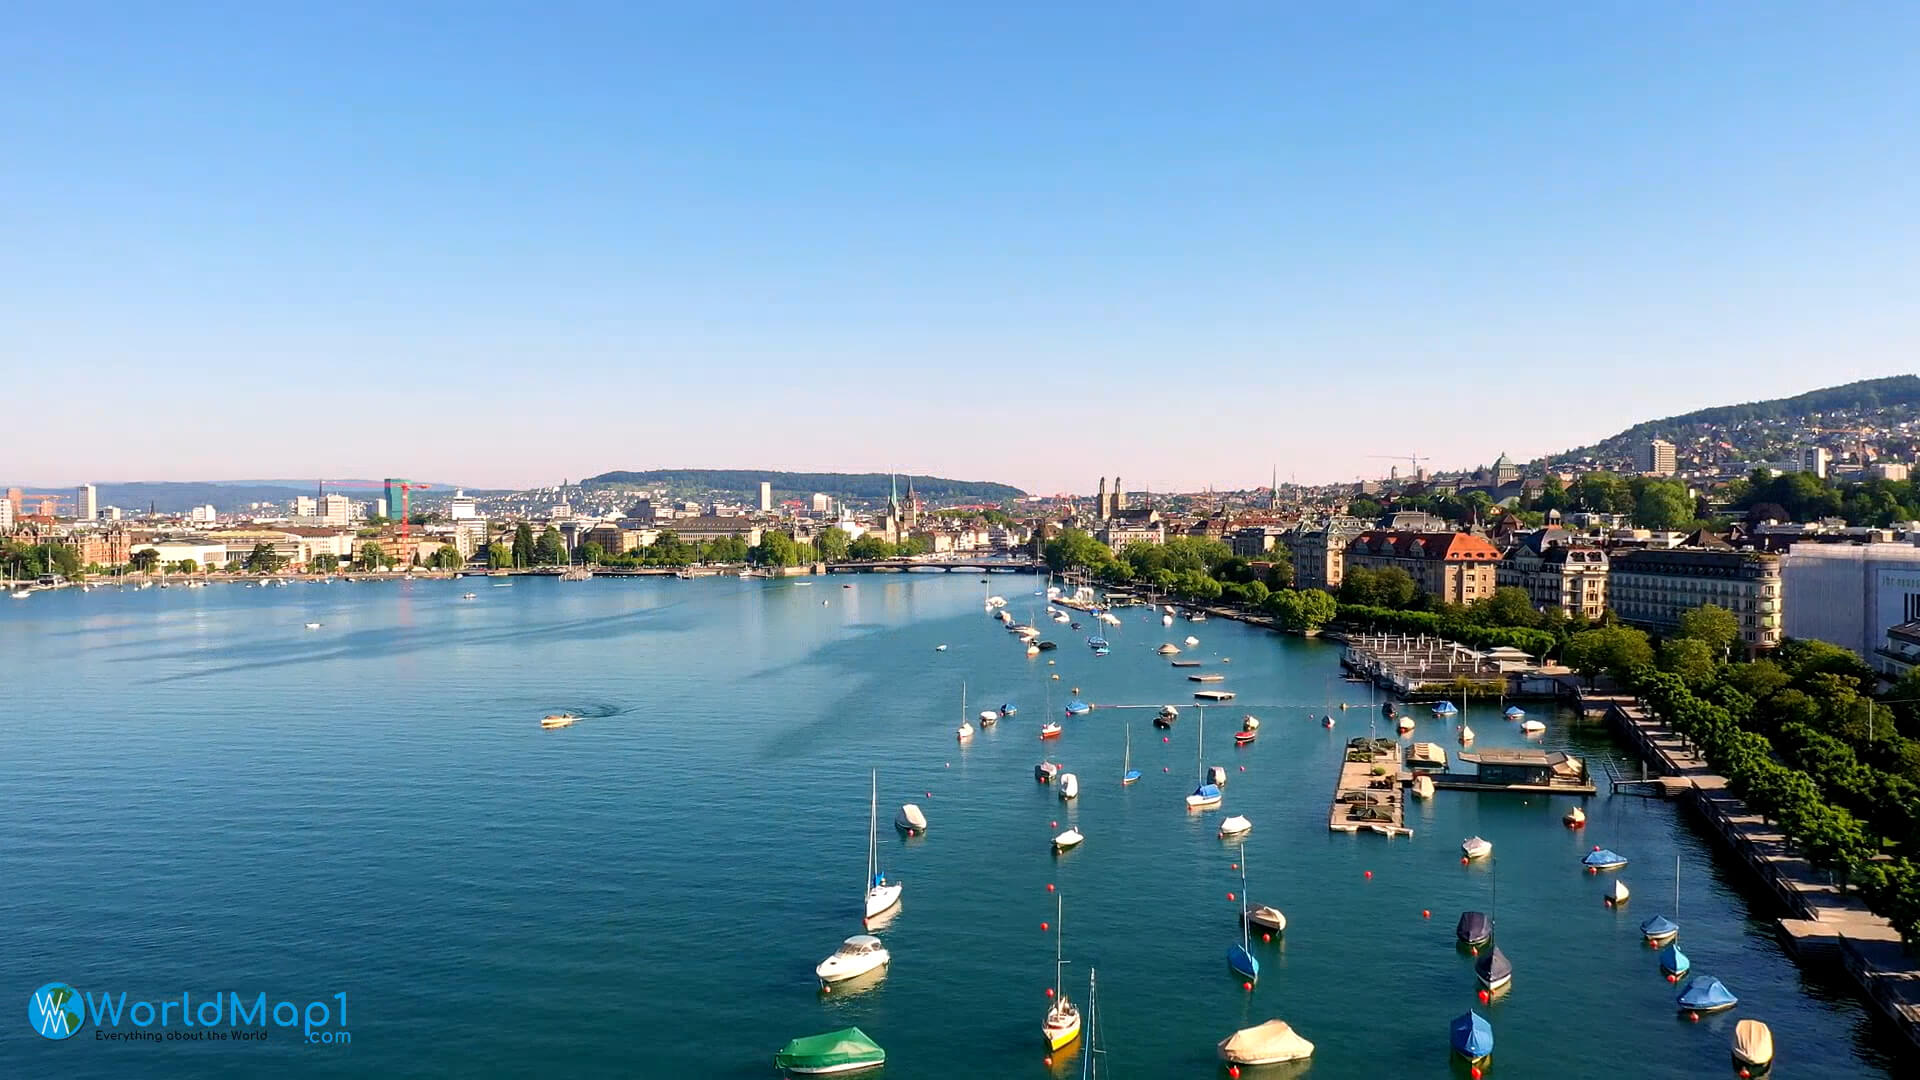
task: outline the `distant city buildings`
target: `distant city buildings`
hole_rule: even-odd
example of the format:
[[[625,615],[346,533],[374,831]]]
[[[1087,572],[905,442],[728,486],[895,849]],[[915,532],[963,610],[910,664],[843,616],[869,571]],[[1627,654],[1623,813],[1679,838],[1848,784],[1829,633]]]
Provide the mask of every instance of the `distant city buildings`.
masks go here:
[[[1289,543],[1292,550],[1295,581],[1298,587],[1336,591],[1342,582],[1346,556],[1346,548],[1351,539],[1366,530],[1369,523],[1341,513],[1312,526],[1304,522],[1290,536]]]
[[[1658,477],[1673,476],[1678,470],[1677,448],[1674,443],[1656,437],[1640,445],[1637,463],[1638,469],[1643,474]]]
[[[75,493],[75,518],[82,521],[94,521],[98,516],[97,487],[92,484],[82,484],[77,487]]]
[[[329,494],[318,499],[317,511],[314,517],[322,524],[343,528],[349,526],[353,518],[353,501],[343,495]]]
[[[1361,533],[1347,544],[1345,563],[1347,573],[1357,566],[1376,570],[1397,567],[1408,572],[1422,592],[1448,603],[1471,604],[1491,596],[1496,586],[1501,552],[1484,538],[1466,533],[1408,532],[1377,530]]]
[[[218,513],[215,507],[209,504],[192,508],[189,512],[188,517],[189,522],[196,525],[212,525],[216,523],[218,518]]]
[[[758,508],[760,512],[765,513],[772,512],[773,506],[771,482],[763,481],[759,483],[759,503]]]

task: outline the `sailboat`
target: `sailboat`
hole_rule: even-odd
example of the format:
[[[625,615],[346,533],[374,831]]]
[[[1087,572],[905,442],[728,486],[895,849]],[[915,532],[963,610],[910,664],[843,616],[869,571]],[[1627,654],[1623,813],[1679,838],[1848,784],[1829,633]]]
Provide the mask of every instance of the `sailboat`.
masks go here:
[[[870,818],[867,876],[867,889],[864,900],[864,918],[869,921],[890,910],[899,903],[903,887],[900,883],[889,883],[879,864],[878,853],[877,808],[877,769],[871,775]]]
[[[1657,914],[1642,923],[1641,930],[1647,941],[1653,945],[1661,945],[1672,941],[1678,936],[1680,928],[1678,922]],[[1675,915],[1679,913],[1679,891],[1680,859],[1676,855],[1675,882]]]
[[[1242,844],[1240,864],[1241,880],[1240,898],[1242,909],[1241,915],[1242,939],[1240,943],[1229,948],[1227,955],[1229,966],[1233,971],[1249,980],[1257,980],[1259,973],[1258,959],[1251,954],[1249,925],[1246,893],[1245,848]]]
[[[962,720],[956,731],[958,739],[963,742],[971,739],[976,733],[966,714],[966,685],[963,679],[961,709]]]
[[[1083,1066],[1082,1080],[1097,1080],[1099,1073],[1099,1060],[1106,1052],[1099,1043],[1098,1016],[1096,996],[1096,970],[1089,968],[1089,992],[1084,1014],[1086,1042],[1082,1055]]]
[[[1051,1050],[1057,1050],[1075,1040],[1081,1032],[1082,1015],[1065,994],[1063,979],[1064,960],[1063,955],[1063,896],[1056,893],[1057,909],[1055,924],[1056,936],[1056,975],[1054,999],[1047,1012],[1042,1033]]]
[[[1204,764],[1204,720],[1205,710],[1201,709],[1199,719],[1197,761],[1200,773],[1200,781],[1194,792],[1185,798],[1188,809],[1206,809],[1219,807],[1223,801],[1220,786],[1209,781]]]
[[[1127,728],[1125,755],[1123,759],[1123,769],[1122,782],[1123,786],[1131,785],[1140,779],[1141,774],[1140,770],[1132,768],[1130,762],[1131,740],[1131,729],[1129,724]]]

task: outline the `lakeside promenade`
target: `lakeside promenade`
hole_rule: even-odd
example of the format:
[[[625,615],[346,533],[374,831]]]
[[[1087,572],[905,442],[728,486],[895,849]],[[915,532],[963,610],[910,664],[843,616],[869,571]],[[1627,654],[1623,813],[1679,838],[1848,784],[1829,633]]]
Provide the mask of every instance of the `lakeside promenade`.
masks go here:
[[[1854,979],[1867,999],[1916,1047],[1920,1050],[1920,960],[1904,951],[1898,931],[1793,849],[1784,833],[1747,808],[1730,790],[1727,779],[1713,772],[1689,741],[1628,694],[1585,693],[1580,698],[1583,711],[1602,714],[1647,763],[1678,784],[1681,796],[1699,813],[1713,835],[1735,854],[1789,914],[1777,920],[1784,943],[1801,960],[1836,963]]]

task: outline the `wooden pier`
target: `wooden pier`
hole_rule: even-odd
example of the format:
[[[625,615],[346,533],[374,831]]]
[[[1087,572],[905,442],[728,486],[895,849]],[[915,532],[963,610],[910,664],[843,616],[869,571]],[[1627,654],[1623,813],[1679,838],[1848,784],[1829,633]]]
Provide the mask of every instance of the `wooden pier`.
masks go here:
[[[1330,807],[1329,825],[1330,831],[1349,832],[1368,831],[1387,836],[1412,836],[1414,831],[1404,825],[1404,799],[1400,791],[1401,749],[1398,740],[1363,737],[1349,740]]]

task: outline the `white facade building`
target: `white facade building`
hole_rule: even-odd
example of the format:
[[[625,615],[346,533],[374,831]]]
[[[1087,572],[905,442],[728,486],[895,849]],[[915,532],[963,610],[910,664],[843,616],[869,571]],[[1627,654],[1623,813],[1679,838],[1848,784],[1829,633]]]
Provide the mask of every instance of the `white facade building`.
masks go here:
[[[216,508],[210,504],[193,507],[189,512],[188,516],[190,523],[197,525],[211,525],[216,523],[218,515]]]
[[[343,495],[331,494],[318,499],[318,511],[315,517],[323,525],[344,528],[351,524],[353,507],[352,500]]]
[[[98,517],[97,487],[91,484],[82,484],[75,489],[75,518],[84,521],[92,521]]]
[[[1786,598],[1786,629],[1788,636],[1820,640],[1849,649],[1870,662],[1891,627],[1920,620],[1920,546],[1896,543],[1842,544],[1795,543],[1783,561],[1783,586]]]
[[[318,501],[315,497],[307,496],[297,496],[293,501],[293,516],[300,519],[313,519],[318,517]]]
[[[772,511],[772,494],[770,482],[762,481],[759,485],[759,510],[764,513]]]
[[[465,496],[463,490],[457,490],[449,503],[449,518],[454,521],[471,520],[479,518],[476,500],[471,497]]]

